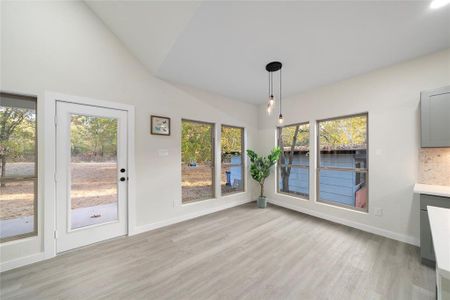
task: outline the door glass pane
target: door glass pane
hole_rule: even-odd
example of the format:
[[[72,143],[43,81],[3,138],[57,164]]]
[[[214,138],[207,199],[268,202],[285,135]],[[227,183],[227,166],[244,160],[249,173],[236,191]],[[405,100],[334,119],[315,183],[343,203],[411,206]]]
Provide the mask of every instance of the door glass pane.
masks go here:
[[[33,233],[35,230],[35,180],[28,180],[26,181],[5,181],[0,184],[0,238],[3,239]]]
[[[117,178],[118,177],[117,166],[117,119],[112,118],[77,115],[73,114],[71,118],[71,205],[71,228],[74,229],[86,226],[118,220],[118,213]]]
[[[213,184],[214,180],[214,147],[213,142],[214,126],[213,124],[198,122],[183,120],[182,125],[182,203],[186,203],[196,201],[214,198],[214,188]]]

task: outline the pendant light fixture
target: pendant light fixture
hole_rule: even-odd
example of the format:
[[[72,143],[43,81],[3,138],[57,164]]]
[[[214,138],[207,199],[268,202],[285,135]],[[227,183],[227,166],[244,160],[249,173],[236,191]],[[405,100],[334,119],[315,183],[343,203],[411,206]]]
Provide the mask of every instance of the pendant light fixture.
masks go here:
[[[281,70],[282,66],[282,63],[277,61],[273,61],[266,65],[266,71],[268,71],[269,77],[269,97],[267,105],[267,113],[270,115],[275,105],[274,89],[273,80],[273,73],[279,71],[279,100],[278,98],[279,104],[279,115],[278,120],[279,124],[283,124],[282,105],[282,74]]]

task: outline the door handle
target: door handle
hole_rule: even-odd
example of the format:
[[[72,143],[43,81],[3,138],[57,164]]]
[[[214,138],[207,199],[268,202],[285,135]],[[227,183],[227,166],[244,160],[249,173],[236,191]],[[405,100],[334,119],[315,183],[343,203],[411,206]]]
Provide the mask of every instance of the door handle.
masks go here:
[[[126,178],[125,177],[121,177],[120,180],[121,182],[122,180],[122,182],[126,180]]]
[[[127,169],[121,168],[120,171],[122,173],[124,173],[126,170]]]

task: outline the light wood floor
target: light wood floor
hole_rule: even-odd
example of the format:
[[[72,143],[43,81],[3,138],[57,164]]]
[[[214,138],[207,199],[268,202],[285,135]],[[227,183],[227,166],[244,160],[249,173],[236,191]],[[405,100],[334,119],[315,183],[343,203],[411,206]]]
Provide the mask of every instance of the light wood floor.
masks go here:
[[[258,209],[251,203],[132,237],[125,237],[70,252],[49,260],[1,274],[1,299],[218,299],[434,299],[435,277],[434,270],[419,264],[419,248],[274,206],[264,209]]]

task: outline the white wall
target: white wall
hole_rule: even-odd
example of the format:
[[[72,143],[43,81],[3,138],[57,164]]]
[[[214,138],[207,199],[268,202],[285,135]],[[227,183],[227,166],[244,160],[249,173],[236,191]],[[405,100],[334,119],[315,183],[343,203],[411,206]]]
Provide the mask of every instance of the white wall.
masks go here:
[[[44,92],[50,91],[136,105],[136,213],[137,232],[177,219],[190,217],[208,211],[251,200],[251,183],[245,193],[193,204],[181,206],[180,129],[181,118],[199,120],[247,127],[247,147],[254,147],[257,127],[257,107],[193,89],[175,86],[151,76],[120,42],[82,2],[9,2],[1,1],[1,90],[34,95],[38,96],[38,135],[43,138],[42,126],[45,115],[43,111]],[[39,233],[37,237],[1,244],[1,265],[5,267],[39,259],[43,250],[42,234],[43,224],[43,170],[45,163],[43,159],[46,141],[40,138],[39,145]],[[149,118],[153,114],[172,117],[172,133],[170,137],[153,136],[149,134]],[[170,155],[162,157],[158,155],[158,149],[167,149]]]
[[[438,53],[376,71],[331,85],[311,90],[303,94],[288,98],[283,103],[285,124],[295,123],[363,112],[369,112],[369,214],[335,207],[315,202],[314,196],[315,184],[314,167],[311,172],[310,181],[312,186],[310,190],[311,200],[303,200],[275,193],[275,183],[273,175],[268,183],[267,195],[272,202],[301,211],[414,244],[418,244],[419,234],[419,204],[417,196],[413,196],[413,187],[418,177],[418,151],[420,146],[419,131],[419,111],[420,91],[450,85],[450,50]],[[259,149],[266,152],[275,145],[275,115],[271,118],[266,115],[264,105],[261,105],[259,116]],[[383,216],[374,216],[375,208],[383,208]],[[310,163],[315,166],[312,155]]]

